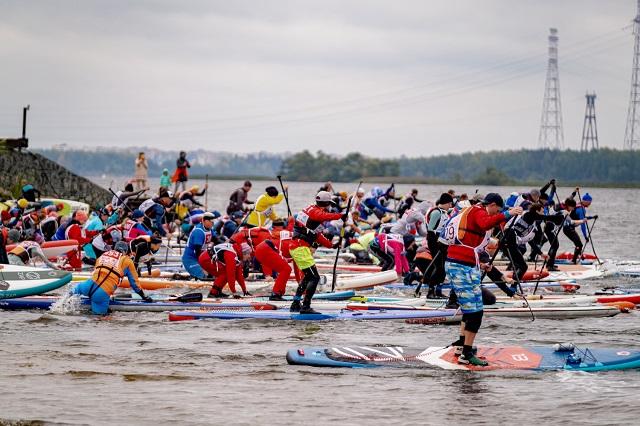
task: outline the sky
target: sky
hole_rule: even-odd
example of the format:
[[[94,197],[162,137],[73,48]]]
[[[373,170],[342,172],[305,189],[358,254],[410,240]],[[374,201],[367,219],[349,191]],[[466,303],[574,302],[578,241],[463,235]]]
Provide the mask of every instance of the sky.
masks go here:
[[[599,145],[622,149],[629,96],[633,48],[632,20],[636,13],[635,0],[400,0],[246,1],[240,0],[128,1],[0,0],[0,58],[0,137],[18,137],[21,131],[22,106],[30,104],[27,132],[32,148],[45,148],[65,144],[70,147],[112,147],[145,146],[169,150],[196,149],[237,152],[296,152],[305,149],[340,154],[357,151],[373,157],[426,156],[452,153],[537,147],[547,63],[547,38],[550,26],[558,29],[560,84],[566,148],[580,149],[587,91],[595,91]]]

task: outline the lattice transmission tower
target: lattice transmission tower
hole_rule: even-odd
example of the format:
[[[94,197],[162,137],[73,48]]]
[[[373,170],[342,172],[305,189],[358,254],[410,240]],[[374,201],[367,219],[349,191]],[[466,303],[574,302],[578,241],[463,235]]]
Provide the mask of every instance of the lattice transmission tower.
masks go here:
[[[637,1],[637,13],[634,19],[634,52],[631,83],[630,98],[626,126],[624,141],[624,149],[633,149],[640,148],[640,90],[639,86],[640,82],[640,0]]]
[[[549,57],[548,62],[542,113],[540,131],[538,141],[540,148],[547,149],[562,149],[564,145],[563,123],[562,118],[558,65],[558,32],[556,28],[550,28],[550,33],[548,37],[549,44],[548,53]]]
[[[596,150],[599,148],[598,136],[595,111],[595,105],[596,93],[588,94],[587,92],[586,97],[586,102],[585,117],[583,127],[581,147],[581,151]]]

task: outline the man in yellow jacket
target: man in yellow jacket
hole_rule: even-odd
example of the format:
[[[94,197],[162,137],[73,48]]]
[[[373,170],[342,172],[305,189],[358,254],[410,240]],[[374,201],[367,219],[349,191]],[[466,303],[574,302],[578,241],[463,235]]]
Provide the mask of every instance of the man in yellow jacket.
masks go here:
[[[265,193],[260,196],[256,201],[254,210],[249,215],[245,224],[249,227],[264,227],[268,219],[272,221],[278,218],[274,208],[275,205],[281,203],[284,198],[284,195],[279,193],[277,188],[273,186],[270,186],[265,189]]]

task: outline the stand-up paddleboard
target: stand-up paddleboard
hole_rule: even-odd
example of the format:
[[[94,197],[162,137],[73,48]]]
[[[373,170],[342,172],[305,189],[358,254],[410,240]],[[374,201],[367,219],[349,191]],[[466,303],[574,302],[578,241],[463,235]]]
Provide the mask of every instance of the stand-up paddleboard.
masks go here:
[[[538,290],[545,289],[551,291],[560,292],[573,293],[580,289],[580,285],[572,281],[540,281],[537,286]],[[385,288],[395,290],[402,290],[415,291],[417,284],[406,285],[401,283],[397,283],[393,284],[386,284],[382,286]],[[522,282],[521,285],[523,290],[533,290],[536,286],[536,281],[531,282]],[[499,290],[499,287],[494,283],[487,282],[482,284],[482,286],[493,291]],[[452,287],[450,283],[441,284],[441,289],[446,290],[450,290]]]
[[[306,314],[294,313],[283,310],[272,311],[238,312],[227,312],[221,311],[178,311],[169,313],[169,320],[173,321],[203,319],[250,319],[273,320],[319,321],[328,320],[397,320],[420,319],[435,324],[460,321],[455,318],[456,310],[389,311],[368,312],[340,311],[327,312],[315,314]]]
[[[415,349],[396,346],[371,346],[335,347],[331,348],[311,347],[295,348],[288,351],[286,357],[288,364],[322,367],[339,367],[356,368],[379,367],[405,367],[438,368],[452,370],[476,370],[480,371],[505,369],[512,370],[543,370],[598,371],[640,368],[640,350],[628,348],[579,348],[572,345],[556,345],[556,347],[538,346],[529,346],[479,347],[477,355],[487,361],[489,365],[485,367],[458,364],[454,347],[428,347],[424,349]]]
[[[571,252],[563,252],[556,255],[556,260],[572,260],[575,253]],[[582,260],[588,260],[592,261],[598,259],[596,255],[588,253],[583,253],[581,257]]]
[[[192,302],[166,301],[156,301],[148,303],[141,300],[126,300],[116,299],[110,301],[109,308],[113,311],[136,312],[160,312],[173,311],[177,309],[205,309],[238,310],[242,309],[249,310],[276,310],[277,306],[264,302],[225,301],[209,302]],[[6,299],[0,300],[0,309],[9,310],[49,309],[61,298],[53,296],[34,296],[15,299]],[[83,297],[80,300],[82,310],[89,310],[91,306],[90,299]]]
[[[380,272],[382,267],[374,265],[359,265],[351,264],[339,263],[336,269],[337,271],[360,272]],[[323,263],[319,262],[315,265],[319,271],[333,271],[333,263]]]
[[[618,307],[612,306],[593,305],[585,306],[531,306],[530,308],[524,307],[504,306],[496,307],[494,305],[484,307],[484,315],[490,317],[507,317],[522,318],[520,317],[530,318],[532,313],[536,318],[545,319],[570,319],[588,317],[607,317],[614,316],[622,312]],[[436,308],[405,305],[399,303],[395,304],[385,303],[354,303],[346,305],[348,310],[373,312],[371,311],[423,311],[436,310]],[[416,323],[421,323],[421,320],[408,319],[409,322]],[[461,320],[461,315],[457,315],[457,321]]]
[[[70,251],[77,248],[79,244],[77,240],[62,240],[58,241],[47,241],[39,245],[46,257],[49,259],[60,257],[66,254]],[[6,245],[7,252],[13,250],[16,246],[16,244]]]
[[[40,268],[36,268],[24,266],[6,265],[0,265],[0,299],[15,298],[36,295],[52,291],[70,282],[72,276],[70,272]]]
[[[40,201],[41,205],[44,207],[51,205],[63,204],[63,209],[57,213],[61,216],[68,216],[72,213],[79,210],[89,213],[90,206],[87,204],[82,202],[71,200],[60,199],[50,198],[41,198]]]

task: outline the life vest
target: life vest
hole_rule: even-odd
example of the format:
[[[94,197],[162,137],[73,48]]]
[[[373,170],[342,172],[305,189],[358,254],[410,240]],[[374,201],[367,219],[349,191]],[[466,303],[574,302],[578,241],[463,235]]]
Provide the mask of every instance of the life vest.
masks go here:
[[[297,238],[305,241],[310,244],[314,244],[317,238],[317,234],[321,233],[324,228],[321,222],[316,221],[310,218],[308,212],[309,210],[314,208],[315,206],[311,205],[300,211],[296,216],[293,232],[293,238]]]
[[[536,225],[535,222],[531,224],[528,223],[524,220],[523,215],[519,215],[510,219],[506,224],[505,229],[511,229],[516,235],[516,240],[519,246],[520,245],[524,244],[534,238]]]
[[[114,293],[124,276],[122,262],[124,254],[115,250],[110,250],[106,252],[97,260],[94,272],[91,279],[96,283],[98,287],[102,287],[105,292],[110,295]]]
[[[224,257],[224,252],[229,252],[233,253],[235,257],[236,265],[240,265],[241,261],[238,259],[236,251],[234,249],[232,244],[228,243],[220,243],[222,244],[212,245],[208,250],[208,252],[211,257],[212,262],[216,261],[226,265]]]
[[[31,250],[35,248],[39,248],[39,244],[33,241],[24,241],[17,244],[8,254],[12,254],[20,258],[23,263],[27,264],[31,259]]]
[[[439,241],[446,245],[457,245],[473,249],[476,260],[476,264],[479,265],[479,253],[484,252],[490,241],[492,231],[489,230],[484,233],[468,229],[467,226],[469,213],[476,207],[466,207],[448,220],[442,229],[440,234]],[[474,247],[467,245],[463,243],[465,237],[468,233],[483,236],[483,239],[479,245]]]
[[[442,230],[449,219],[449,217],[447,211],[438,207],[432,207],[428,212],[426,216],[427,223],[431,222],[430,221],[431,215],[434,211],[438,210],[441,214],[437,225],[436,226],[432,231],[435,232],[439,234]]]
[[[47,240],[51,240],[56,233],[58,228],[58,223],[55,217],[48,217],[40,223],[40,229],[46,241]]]
[[[130,219],[127,219],[124,224],[123,231],[123,237],[125,240],[129,239],[129,234],[132,229],[138,222],[135,221]]]
[[[140,248],[141,241],[146,243],[147,253],[141,256],[137,261],[144,263],[148,262],[152,258],[155,253],[151,249],[151,235],[141,235],[130,241],[129,244],[130,250],[135,257]]]
[[[138,208],[140,210],[147,216],[147,211],[151,208],[156,204],[153,199],[148,199],[144,201],[143,201]]]

